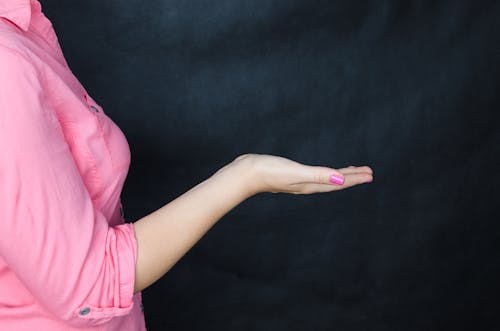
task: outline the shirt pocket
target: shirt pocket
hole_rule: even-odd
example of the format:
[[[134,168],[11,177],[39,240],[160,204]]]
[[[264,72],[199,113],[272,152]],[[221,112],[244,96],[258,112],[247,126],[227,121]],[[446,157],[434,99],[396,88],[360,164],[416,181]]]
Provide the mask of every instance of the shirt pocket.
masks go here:
[[[84,96],[88,109],[93,115],[97,121],[98,129],[101,135],[111,160],[112,170],[128,170],[130,163],[130,150],[128,142],[123,132],[109,116],[104,111],[103,107],[96,102],[88,93],[84,93]]]

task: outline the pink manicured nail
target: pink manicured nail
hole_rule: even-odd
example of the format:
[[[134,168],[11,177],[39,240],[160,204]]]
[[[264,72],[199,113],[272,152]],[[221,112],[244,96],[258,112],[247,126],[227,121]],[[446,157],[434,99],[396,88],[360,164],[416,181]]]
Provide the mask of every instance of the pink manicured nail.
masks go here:
[[[334,174],[330,176],[329,181],[332,183],[339,185],[343,185],[344,181],[343,177],[342,177]]]

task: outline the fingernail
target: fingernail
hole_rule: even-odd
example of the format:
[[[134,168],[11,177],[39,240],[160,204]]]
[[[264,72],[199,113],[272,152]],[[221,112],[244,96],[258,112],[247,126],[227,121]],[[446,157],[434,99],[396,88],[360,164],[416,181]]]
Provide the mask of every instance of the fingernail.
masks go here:
[[[343,185],[344,181],[344,178],[335,174],[334,174],[330,176],[329,181],[334,184],[341,185]]]

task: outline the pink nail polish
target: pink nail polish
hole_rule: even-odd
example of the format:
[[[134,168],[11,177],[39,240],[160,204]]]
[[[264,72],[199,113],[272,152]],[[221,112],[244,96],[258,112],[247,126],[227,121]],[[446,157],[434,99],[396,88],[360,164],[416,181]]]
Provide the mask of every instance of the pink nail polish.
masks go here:
[[[334,184],[341,185],[343,185],[344,181],[343,177],[341,177],[337,175],[334,174],[330,176],[329,181]]]

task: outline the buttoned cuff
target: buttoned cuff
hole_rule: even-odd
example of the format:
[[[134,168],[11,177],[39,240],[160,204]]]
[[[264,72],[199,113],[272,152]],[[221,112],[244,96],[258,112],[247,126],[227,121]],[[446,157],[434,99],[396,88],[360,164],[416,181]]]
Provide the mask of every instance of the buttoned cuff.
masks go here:
[[[115,290],[116,297],[114,301],[116,306],[110,307],[104,307],[88,304],[83,304],[73,311],[79,318],[96,325],[101,324],[110,320],[115,317],[126,315],[131,312],[134,305],[133,296],[135,280],[135,269],[137,257],[137,243],[135,235],[133,223],[125,223],[113,227],[116,236],[116,240],[117,264],[115,272],[118,274],[118,283],[119,287]]]

